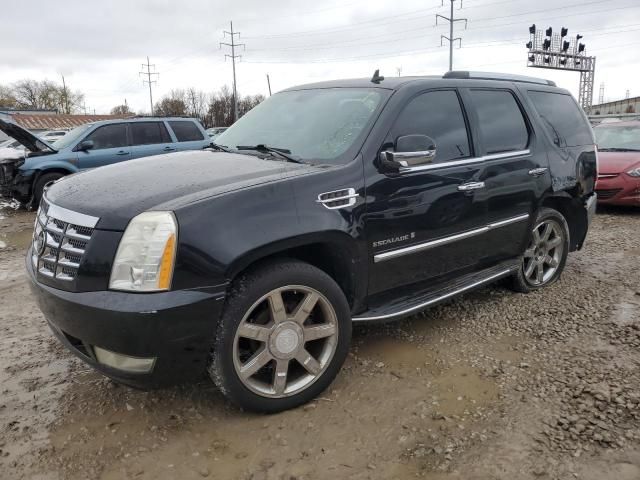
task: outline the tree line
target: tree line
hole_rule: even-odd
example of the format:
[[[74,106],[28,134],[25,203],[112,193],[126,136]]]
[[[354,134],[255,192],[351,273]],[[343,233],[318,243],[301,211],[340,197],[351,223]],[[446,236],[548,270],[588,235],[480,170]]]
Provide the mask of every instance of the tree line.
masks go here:
[[[154,105],[153,115],[158,116],[185,116],[198,118],[206,128],[214,127],[230,126],[233,122],[234,108],[232,90],[227,86],[223,86],[219,91],[211,94],[193,88],[172,90]],[[265,99],[263,95],[238,95],[238,117],[242,116]],[[118,115],[134,114],[127,105],[118,105],[111,110],[111,114]]]
[[[73,91],[66,85],[48,80],[37,81],[39,80],[24,79],[9,85],[0,85],[0,107],[20,109],[33,109],[54,110],[58,112],[67,114],[78,113],[82,112],[84,101],[84,94],[79,91]]]

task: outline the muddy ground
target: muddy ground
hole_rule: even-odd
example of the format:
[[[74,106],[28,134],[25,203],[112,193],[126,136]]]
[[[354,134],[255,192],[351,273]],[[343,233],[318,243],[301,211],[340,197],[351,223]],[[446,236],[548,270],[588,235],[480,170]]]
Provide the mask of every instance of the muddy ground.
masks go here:
[[[320,398],[305,407],[273,416],[249,414],[230,406],[209,382],[147,393],[120,386],[96,374],[60,346],[49,331],[31,297],[22,265],[34,215],[5,206],[0,214],[0,478],[15,479],[302,479],[402,479],[415,477],[442,480],[473,479],[640,479],[640,210],[600,210],[583,251],[571,255],[561,281],[543,291],[528,295],[516,294],[498,285],[474,292],[401,323],[355,330],[351,354],[334,384]]]

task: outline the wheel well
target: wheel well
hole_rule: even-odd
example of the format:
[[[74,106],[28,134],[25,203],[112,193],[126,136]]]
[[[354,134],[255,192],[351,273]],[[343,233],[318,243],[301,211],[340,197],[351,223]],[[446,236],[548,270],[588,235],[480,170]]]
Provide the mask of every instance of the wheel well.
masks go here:
[[[556,196],[544,198],[542,206],[554,209],[562,214],[567,222],[569,228],[570,238],[570,251],[574,251],[580,249],[584,240],[588,226],[584,210],[579,202],[572,197]]]
[[[345,250],[338,245],[330,243],[313,243],[291,248],[257,259],[235,274],[231,280],[232,282],[241,275],[248,270],[254,269],[267,262],[277,261],[279,259],[295,259],[312,265],[321,270],[331,277],[338,285],[344,293],[350,307],[354,306],[356,296],[355,291],[355,280],[353,275],[352,260],[346,255]]]
[[[49,168],[51,169],[40,170],[38,171],[38,175],[35,177],[34,182],[38,180],[42,175],[53,173],[60,173],[64,175],[67,175],[71,173],[71,172],[65,169],[61,168]]]

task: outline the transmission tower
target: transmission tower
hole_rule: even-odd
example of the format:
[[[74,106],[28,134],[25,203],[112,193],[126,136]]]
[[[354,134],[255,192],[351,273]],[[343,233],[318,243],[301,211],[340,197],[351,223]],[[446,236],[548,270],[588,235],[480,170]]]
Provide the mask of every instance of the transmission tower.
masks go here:
[[[604,103],[605,83],[603,81],[600,85],[599,95],[598,104],[600,104],[600,105]]]
[[[233,90],[234,112],[234,123],[238,118],[238,101],[237,97],[236,76],[236,67],[235,69],[236,58],[241,58],[241,55],[236,55],[235,50],[237,47],[241,47],[246,48],[245,44],[239,44],[235,42],[235,36],[240,37],[240,32],[234,32],[233,27],[233,23],[231,20],[230,25],[230,31],[224,31],[223,34],[225,38],[227,34],[230,38],[230,43],[220,42],[220,49],[223,45],[231,48],[231,55],[225,54],[225,60],[230,57],[232,61],[233,71]]]
[[[626,90],[625,99],[629,99],[630,97],[630,90],[628,89]]]
[[[449,36],[441,35],[441,46],[443,46],[443,40],[447,40],[449,43],[449,71],[452,71],[453,67],[453,45],[457,40],[461,48],[462,38],[458,37],[454,38],[453,34],[454,30],[454,23],[464,21],[465,23],[465,30],[467,27],[468,19],[464,18],[454,18],[454,3],[456,0],[450,0],[450,17],[446,17],[437,13],[436,18],[436,25],[438,25],[438,18],[442,19],[449,23]],[[462,8],[462,0],[460,0],[460,8]],[[444,0],[442,0],[442,6],[444,6]]]
[[[152,89],[152,84],[157,82],[157,80],[152,80],[152,76],[159,76],[159,73],[151,71],[152,67],[155,71],[155,64],[150,64],[149,58],[147,55],[147,63],[142,65],[142,69],[146,68],[146,72],[144,71],[139,72],[139,74],[147,76],[147,80],[143,79],[143,84],[148,84],[149,88],[150,108],[151,116],[155,115],[154,114],[153,104]]]

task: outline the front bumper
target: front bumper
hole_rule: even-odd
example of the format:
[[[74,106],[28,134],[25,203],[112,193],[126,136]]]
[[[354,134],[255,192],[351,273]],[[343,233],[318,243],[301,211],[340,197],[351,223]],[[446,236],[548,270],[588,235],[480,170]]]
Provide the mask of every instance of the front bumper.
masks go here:
[[[598,179],[597,183],[598,203],[605,205],[640,206],[640,178],[631,177],[625,173],[621,173],[617,177]]]
[[[55,336],[73,353],[100,372],[122,383],[141,388],[152,388],[201,379],[205,373],[218,319],[221,313],[225,294],[224,287],[209,289],[185,290],[146,294],[140,294],[110,291],[84,292],[67,292],[41,284],[35,278],[28,251],[26,266],[32,292]],[[140,358],[157,358],[151,373],[133,373],[110,367],[98,362],[93,350],[94,346],[124,355]]]

